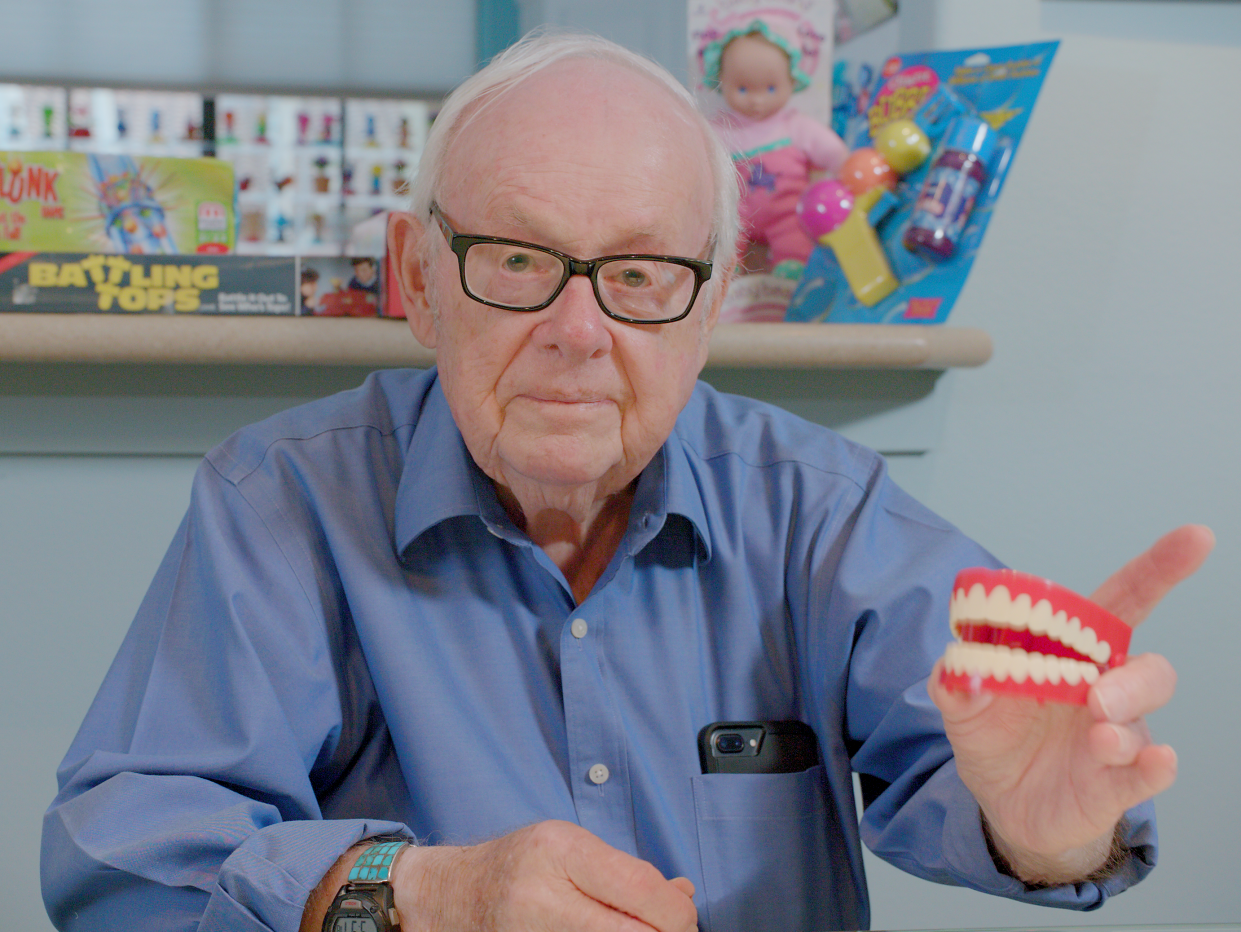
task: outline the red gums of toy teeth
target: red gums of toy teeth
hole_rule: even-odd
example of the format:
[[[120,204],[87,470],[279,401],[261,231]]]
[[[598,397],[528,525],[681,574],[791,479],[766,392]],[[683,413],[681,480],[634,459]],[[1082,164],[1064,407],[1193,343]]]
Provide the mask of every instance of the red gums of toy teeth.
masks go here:
[[[956,578],[950,609],[950,623],[958,640],[946,651],[939,680],[951,690],[972,694],[980,689],[1084,706],[1090,688],[1102,672],[1125,663],[1131,635],[1129,626],[1091,601],[1047,579],[1016,571],[973,568],[961,571]]]

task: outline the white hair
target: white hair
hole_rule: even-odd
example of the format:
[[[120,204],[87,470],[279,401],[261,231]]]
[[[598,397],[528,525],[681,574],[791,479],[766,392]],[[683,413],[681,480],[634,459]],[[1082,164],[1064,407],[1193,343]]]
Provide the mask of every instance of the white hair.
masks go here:
[[[739,225],[738,212],[739,186],[731,155],[698,108],[693,95],[662,66],[611,41],[589,34],[537,31],[528,34],[454,89],[435,118],[410,191],[412,212],[425,222],[429,218],[431,204],[437,199],[452,142],[487,106],[548,66],[564,60],[581,59],[610,62],[647,77],[668,92],[683,109],[690,125],[699,129],[708,152],[707,167],[712,176],[714,195],[711,230],[711,258],[715,269],[702,297],[710,303],[735,260]]]

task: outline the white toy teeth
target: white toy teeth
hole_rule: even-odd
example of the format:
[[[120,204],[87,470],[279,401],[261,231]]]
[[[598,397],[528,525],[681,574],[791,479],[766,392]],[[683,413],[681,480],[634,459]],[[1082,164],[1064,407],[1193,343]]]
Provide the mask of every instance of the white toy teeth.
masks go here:
[[[958,573],[950,606],[950,624],[957,641],[945,652],[940,681],[953,690],[970,691],[980,688],[1054,701],[1084,705],[1090,687],[1104,671],[1125,663],[1132,631],[1128,625],[1089,600],[1049,580],[1012,570],[969,568]]]

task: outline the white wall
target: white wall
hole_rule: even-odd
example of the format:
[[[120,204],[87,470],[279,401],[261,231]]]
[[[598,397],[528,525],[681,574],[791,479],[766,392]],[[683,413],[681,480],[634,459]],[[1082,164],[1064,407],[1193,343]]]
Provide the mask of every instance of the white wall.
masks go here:
[[[1072,917],[919,883],[881,864],[870,870],[876,928],[1241,922],[1241,896],[1233,852],[1241,827],[1235,775],[1241,767],[1241,685],[1232,667],[1241,649],[1241,628],[1232,619],[1241,535],[1241,502],[1234,482],[1241,451],[1238,421],[1241,376],[1233,354],[1241,328],[1236,255],[1241,201],[1236,155],[1241,149],[1236,88],[1241,78],[1241,49],[1218,42],[1241,11],[1240,4],[1116,3],[1064,2],[1043,6],[1033,0],[951,0],[921,14],[938,47],[971,47],[1056,38],[1063,40],[969,281],[949,323],[987,328],[995,341],[995,357],[983,368],[946,374],[938,387],[948,395],[943,433],[933,453],[925,500],[1011,563],[1087,592],[1159,534],[1184,521],[1206,522],[1217,530],[1218,548],[1200,574],[1175,592],[1135,635],[1134,648],[1167,654],[1181,672],[1178,696],[1152,723],[1157,739],[1173,744],[1180,756],[1179,782],[1158,800],[1163,859],[1151,878],[1096,913]],[[1108,38],[1107,7],[1121,36],[1141,26],[1127,15],[1142,6],[1151,35],[1187,35],[1178,14],[1215,16],[1195,44]],[[1067,33],[1076,24],[1094,35]]]
[[[473,0],[221,0],[0,0],[0,80],[33,82],[48,81],[146,82],[156,85],[201,85],[440,93],[470,74],[475,65]]]

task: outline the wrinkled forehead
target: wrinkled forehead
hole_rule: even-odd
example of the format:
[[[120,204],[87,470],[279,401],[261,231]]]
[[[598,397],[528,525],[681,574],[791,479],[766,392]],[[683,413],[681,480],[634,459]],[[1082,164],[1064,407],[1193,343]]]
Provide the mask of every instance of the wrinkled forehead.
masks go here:
[[[522,177],[561,172],[565,184],[586,183],[598,186],[600,194],[622,196],[641,184],[668,186],[686,193],[690,200],[710,207],[713,196],[704,127],[685,103],[651,78],[615,62],[571,58],[548,66],[518,84],[475,105],[450,143],[439,191],[444,198],[463,189],[475,191],[480,187],[520,186]]]

